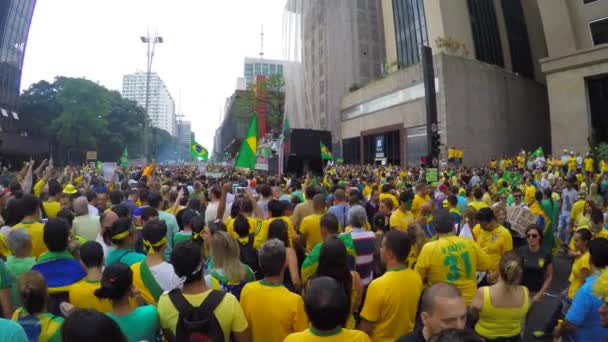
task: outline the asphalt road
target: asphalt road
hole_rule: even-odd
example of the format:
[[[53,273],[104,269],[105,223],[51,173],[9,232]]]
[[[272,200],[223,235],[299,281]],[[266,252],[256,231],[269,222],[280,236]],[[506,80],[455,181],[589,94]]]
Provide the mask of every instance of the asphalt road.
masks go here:
[[[538,339],[533,337],[532,332],[536,330],[540,330],[548,319],[558,304],[558,299],[551,296],[544,296],[541,302],[534,305],[538,306],[533,308],[532,315],[529,316],[525,327],[524,341],[552,341],[552,338]],[[566,257],[559,256],[554,258],[554,271],[552,284],[548,292],[549,293],[556,296],[568,286],[568,278],[571,268],[571,261]]]

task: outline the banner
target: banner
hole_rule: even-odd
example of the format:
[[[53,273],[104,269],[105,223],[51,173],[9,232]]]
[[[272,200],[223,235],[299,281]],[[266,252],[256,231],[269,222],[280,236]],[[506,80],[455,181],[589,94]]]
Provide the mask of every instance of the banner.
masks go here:
[[[513,206],[507,206],[507,222],[511,223],[511,229],[516,232],[521,236],[519,237],[525,237],[525,232],[527,228],[530,224],[535,224],[538,220],[538,216],[532,213],[529,209],[521,207]]]
[[[107,181],[111,181],[114,173],[118,166],[116,162],[105,162],[101,164],[101,169],[102,177]]]
[[[255,170],[266,171],[268,171],[269,167],[269,160],[271,148],[271,143],[265,143],[267,144],[262,144],[258,146],[256,156],[256,161]]]

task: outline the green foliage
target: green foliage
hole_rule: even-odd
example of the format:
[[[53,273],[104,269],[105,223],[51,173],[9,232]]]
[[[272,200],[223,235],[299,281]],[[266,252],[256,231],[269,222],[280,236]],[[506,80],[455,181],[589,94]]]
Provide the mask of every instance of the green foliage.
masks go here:
[[[603,142],[592,148],[592,153],[594,156],[596,161],[603,160],[608,160],[608,143],[604,142]]]
[[[97,150],[99,159],[106,161],[117,160],[125,146],[129,147],[130,158],[139,158],[143,153],[143,133],[146,112],[134,102],[123,98],[118,92],[110,90],[91,81],[81,78],[57,77],[53,83],[41,81],[29,87],[20,97],[19,101],[22,114],[20,124],[32,135],[48,139],[56,160],[83,162],[84,152],[88,150]],[[153,128],[148,140],[155,145],[150,147],[150,151],[159,150],[161,145],[169,141],[170,134],[161,130]]]

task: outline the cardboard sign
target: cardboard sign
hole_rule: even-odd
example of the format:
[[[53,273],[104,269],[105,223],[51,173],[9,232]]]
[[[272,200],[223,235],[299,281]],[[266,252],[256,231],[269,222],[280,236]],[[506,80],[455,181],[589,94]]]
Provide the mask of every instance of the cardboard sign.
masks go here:
[[[116,162],[106,162],[102,163],[102,177],[107,181],[111,181],[114,173],[118,166]]]
[[[528,226],[537,222],[538,220],[538,216],[530,212],[530,210],[526,208],[514,206],[509,206],[506,208],[507,212],[507,220],[511,225],[511,229],[516,232],[522,237],[525,237],[525,232]]]
[[[437,182],[438,180],[438,169],[436,168],[430,168],[426,170],[426,179],[427,183]]]

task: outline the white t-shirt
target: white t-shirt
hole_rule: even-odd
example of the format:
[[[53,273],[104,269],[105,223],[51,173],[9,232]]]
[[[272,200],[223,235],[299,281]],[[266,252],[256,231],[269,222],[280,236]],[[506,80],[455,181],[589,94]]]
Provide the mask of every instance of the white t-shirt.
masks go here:
[[[100,233],[98,233],[95,241],[101,244],[103,250],[104,256],[105,257],[107,257],[109,252],[114,249],[114,248],[108,245],[106,245]]]
[[[206,226],[209,226],[212,222],[216,220],[217,216],[217,211],[219,204],[219,202],[213,202],[209,203],[205,211],[205,216]],[[231,208],[231,204],[227,203],[226,206],[222,220],[223,222],[230,214]]]
[[[152,274],[159,285],[164,291],[169,291],[182,285],[182,279],[175,274],[174,269],[172,265],[166,262],[162,262],[161,264],[156,265],[149,268]]]

